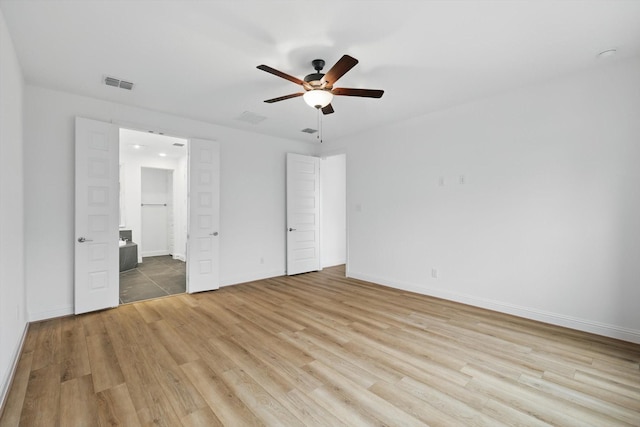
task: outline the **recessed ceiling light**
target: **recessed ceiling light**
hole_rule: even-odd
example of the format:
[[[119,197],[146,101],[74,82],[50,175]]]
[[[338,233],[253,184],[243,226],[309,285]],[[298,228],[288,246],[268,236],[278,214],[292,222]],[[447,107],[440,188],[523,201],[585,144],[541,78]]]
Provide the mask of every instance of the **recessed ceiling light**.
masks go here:
[[[613,48],[601,52],[597,54],[597,58],[600,59],[604,59],[609,58],[613,56],[617,53],[617,49]]]
[[[137,150],[145,149],[143,148],[146,146],[138,144],[134,144],[133,146],[132,144],[132,148],[133,148]]]
[[[162,153],[157,154],[162,157],[166,157],[167,155],[166,153],[160,152]]]

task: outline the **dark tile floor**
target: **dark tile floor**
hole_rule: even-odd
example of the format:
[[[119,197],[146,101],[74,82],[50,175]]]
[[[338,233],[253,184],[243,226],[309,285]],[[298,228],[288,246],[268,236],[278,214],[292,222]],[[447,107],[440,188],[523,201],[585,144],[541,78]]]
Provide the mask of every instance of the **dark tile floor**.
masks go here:
[[[174,259],[170,256],[159,256],[155,257],[144,257],[142,263],[138,264],[137,268],[120,273],[120,303],[126,303],[155,298],[180,293],[184,293],[186,289],[186,264],[179,260]]]

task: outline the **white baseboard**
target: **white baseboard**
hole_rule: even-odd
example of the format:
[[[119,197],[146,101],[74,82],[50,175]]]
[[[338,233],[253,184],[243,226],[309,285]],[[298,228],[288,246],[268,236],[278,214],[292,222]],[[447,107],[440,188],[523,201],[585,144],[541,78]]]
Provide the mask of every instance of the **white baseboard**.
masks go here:
[[[28,321],[25,325],[22,335],[12,357],[12,362],[7,376],[3,380],[2,387],[0,390],[0,414],[2,414],[5,406],[9,391],[14,379],[22,351],[28,331],[29,327]]]
[[[581,331],[640,344],[640,331],[615,325],[608,324],[545,311],[537,309],[469,295],[437,289],[428,288],[414,284],[370,275],[349,270],[348,276],[353,278],[420,294],[431,296],[512,315]]]
[[[32,322],[60,317],[74,314],[74,306],[68,306],[66,307],[62,307],[49,310],[41,312],[29,312],[29,321]]]
[[[284,270],[274,270],[267,272],[257,272],[223,278],[220,281],[220,287],[230,286],[243,283],[259,280],[282,276],[286,274]]]
[[[186,262],[186,255],[184,254],[180,254],[174,253],[173,256],[174,259],[177,259],[181,261]]]
[[[141,257],[145,257],[162,256],[170,255],[169,251],[167,250],[160,250],[158,251],[151,251],[141,252]]]
[[[346,264],[346,260],[344,259],[335,259],[331,260],[322,260],[322,268],[326,268],[335,266],[339,265],[343,265]]]

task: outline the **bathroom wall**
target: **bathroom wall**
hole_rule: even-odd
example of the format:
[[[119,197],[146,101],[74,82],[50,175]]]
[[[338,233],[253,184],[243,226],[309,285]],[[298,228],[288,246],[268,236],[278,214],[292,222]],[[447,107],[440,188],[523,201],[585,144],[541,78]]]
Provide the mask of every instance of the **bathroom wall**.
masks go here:
[[[173,216],[171,212],[173,208],[172,200],[173,186],[173,170],[142,167],[141,172],[141,212],[142,216],[141,231],[141,242],[139,246],[142,257],[170,255],[170,242],[174,241],[170,235],[173,230],[169,226]]]
[[[173,186],[174,190],[173,194],[174,210],[174,240],[172,249],[174,258],[186,261],[186,253],[187,235],[188,229],[187,225],[188,203],[188,170],[187,163],[188,159],[186,156],[178,159],[176,168],[173,174]]]

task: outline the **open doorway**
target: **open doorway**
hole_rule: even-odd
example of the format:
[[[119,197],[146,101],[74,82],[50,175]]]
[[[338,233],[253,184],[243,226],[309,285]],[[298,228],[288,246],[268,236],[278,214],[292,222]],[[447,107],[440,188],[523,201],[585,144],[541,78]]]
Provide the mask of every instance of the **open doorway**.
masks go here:
[[[120,244],[119,303],[126,303],[186,292],[187,200],[188,159],[187,154],[188,140],[126,129],[120,129],[120,148],[119,152],[120,176]]]
[[[140,240],[141,198],[134,203],[123,203],[125,211],[119,213],[119,176],[120,128],[115,124],[79,117],[75,119],[75,237],[76,243],[74,253],[74,313],[79,314],[117,306],[120,302],[119,295],[119,231],[130,228],[132,241]],[[181,209],[187,212],[185,224],[188,231],[186,242],[186,292],[193,293],[218,289],[220,280],[220,169],[220,143],[210,140],[191,138],[180,142],[188,146],[188,156],[180,173],[173,173],[174,177],[186,176],[187,186],[182,187],[182,199],[175,193],[176,200],[186,200]],[[123,178],[122,199],[127,200],[131,192],[141,189],[140,185],[129,184],[129,180]],[[125,161],[121,169],[125,178],[128,168]],[[141,173],[133,173],[140,183]],[[135,259],[143,254],[136,254]]]
[[[321,200],[321,265],[323,269],[331,267],[335,271],[345,276],[345,266],[347,262],[347,226],[346,203],[346,153],[322,157],[320,166]]]

